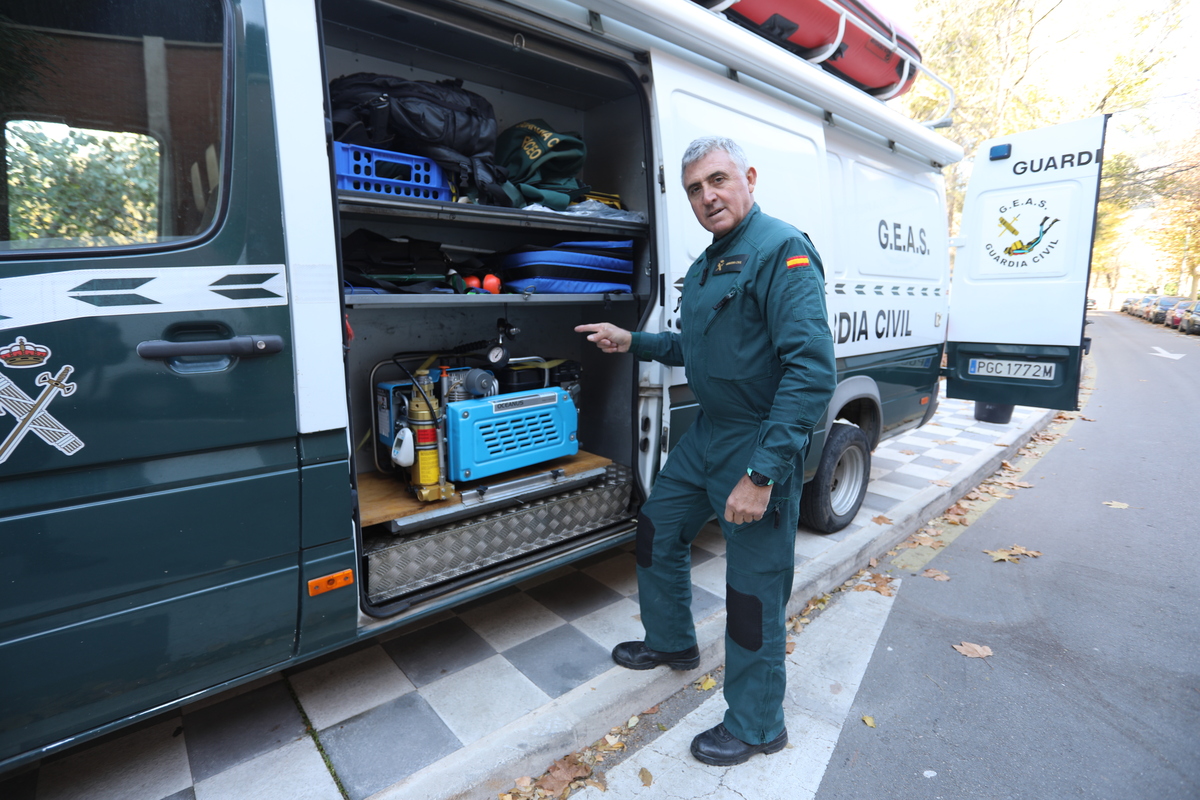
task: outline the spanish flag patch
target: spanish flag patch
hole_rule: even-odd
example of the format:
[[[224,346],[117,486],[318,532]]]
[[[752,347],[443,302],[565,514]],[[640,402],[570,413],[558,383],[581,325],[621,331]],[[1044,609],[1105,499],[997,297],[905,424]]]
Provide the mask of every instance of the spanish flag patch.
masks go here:
[[[805,255],[789,257],[786,262],[787,269],[798,267],[806,267],[810,265],[809,257]]]

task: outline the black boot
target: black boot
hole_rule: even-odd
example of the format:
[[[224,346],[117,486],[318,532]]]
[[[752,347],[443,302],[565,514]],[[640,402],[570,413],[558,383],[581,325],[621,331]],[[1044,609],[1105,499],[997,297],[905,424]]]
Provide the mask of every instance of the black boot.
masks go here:
[[[717,766],[729,766],[743,763],[756,753],[772,754],[781,750],[789,743],[786,729],[774,739],[767,743],[756,745],[746,743],[737,738],[722,723],[697,735],[693,740],[690,750],[696,759],[706,764]]]
[[[644,670],[651,669],[661,664],[666,664],[676,670],[690,670],[699,667],[699,656],[698,645],[685,650],[676,652],[663,652],[654,650],[646,646],[644,642],[632,641],[618,644],[612,651],[612,658],[618,665],[635,670]]]

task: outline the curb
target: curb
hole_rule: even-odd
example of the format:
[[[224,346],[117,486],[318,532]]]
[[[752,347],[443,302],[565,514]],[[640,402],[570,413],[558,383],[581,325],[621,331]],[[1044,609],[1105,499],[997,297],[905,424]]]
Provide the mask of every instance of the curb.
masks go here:
[[[512,787],[515,777],[540,775],[556,759],[594,743],[623,719],[670,696],[697,677],[722,665],[724,658],[725,609],[696,624],[701,663],[695,671],[660,670],[632,671],[616,667],[401,781],[370,796],[367,800],[401,800],[414,797],[466,800],[497,795]],[[832,591],[877,557],[887,552],[981,483],[1056,417],[1053,410],[1028,417],[1003,448],[976,453],[963,464],[967,472],[947,488],[931,484],[889,511],[894,521],[886,525],[869,523],[798,567],[787,613],[789,617],[803,608],[811,597]]]

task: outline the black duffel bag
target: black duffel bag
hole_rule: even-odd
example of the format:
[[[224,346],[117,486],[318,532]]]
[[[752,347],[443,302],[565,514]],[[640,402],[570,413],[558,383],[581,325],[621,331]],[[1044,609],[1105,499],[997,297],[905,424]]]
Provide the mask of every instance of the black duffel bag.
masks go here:
[[[505,171],[495,165],[494,152],[497,135],[497,121],[491,104],[483,97],[462,87],[462,80],[446,80],[433,83],[370,73],[358,73],[334,79],[329,86],[334,137],[339,142],[400,152],[432,159],[455,178],[460,193],[482,203],[511,205],[502,187],[506,179]]]

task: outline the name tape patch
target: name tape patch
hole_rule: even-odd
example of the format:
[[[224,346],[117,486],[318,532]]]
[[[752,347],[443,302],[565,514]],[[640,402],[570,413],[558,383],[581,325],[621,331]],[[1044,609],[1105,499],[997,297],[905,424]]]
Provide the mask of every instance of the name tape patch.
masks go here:
[[[714,274],[720,274],[741,271],[747,258],[747,254],[740,254],[722,257],[715,265],[713,271]]]

